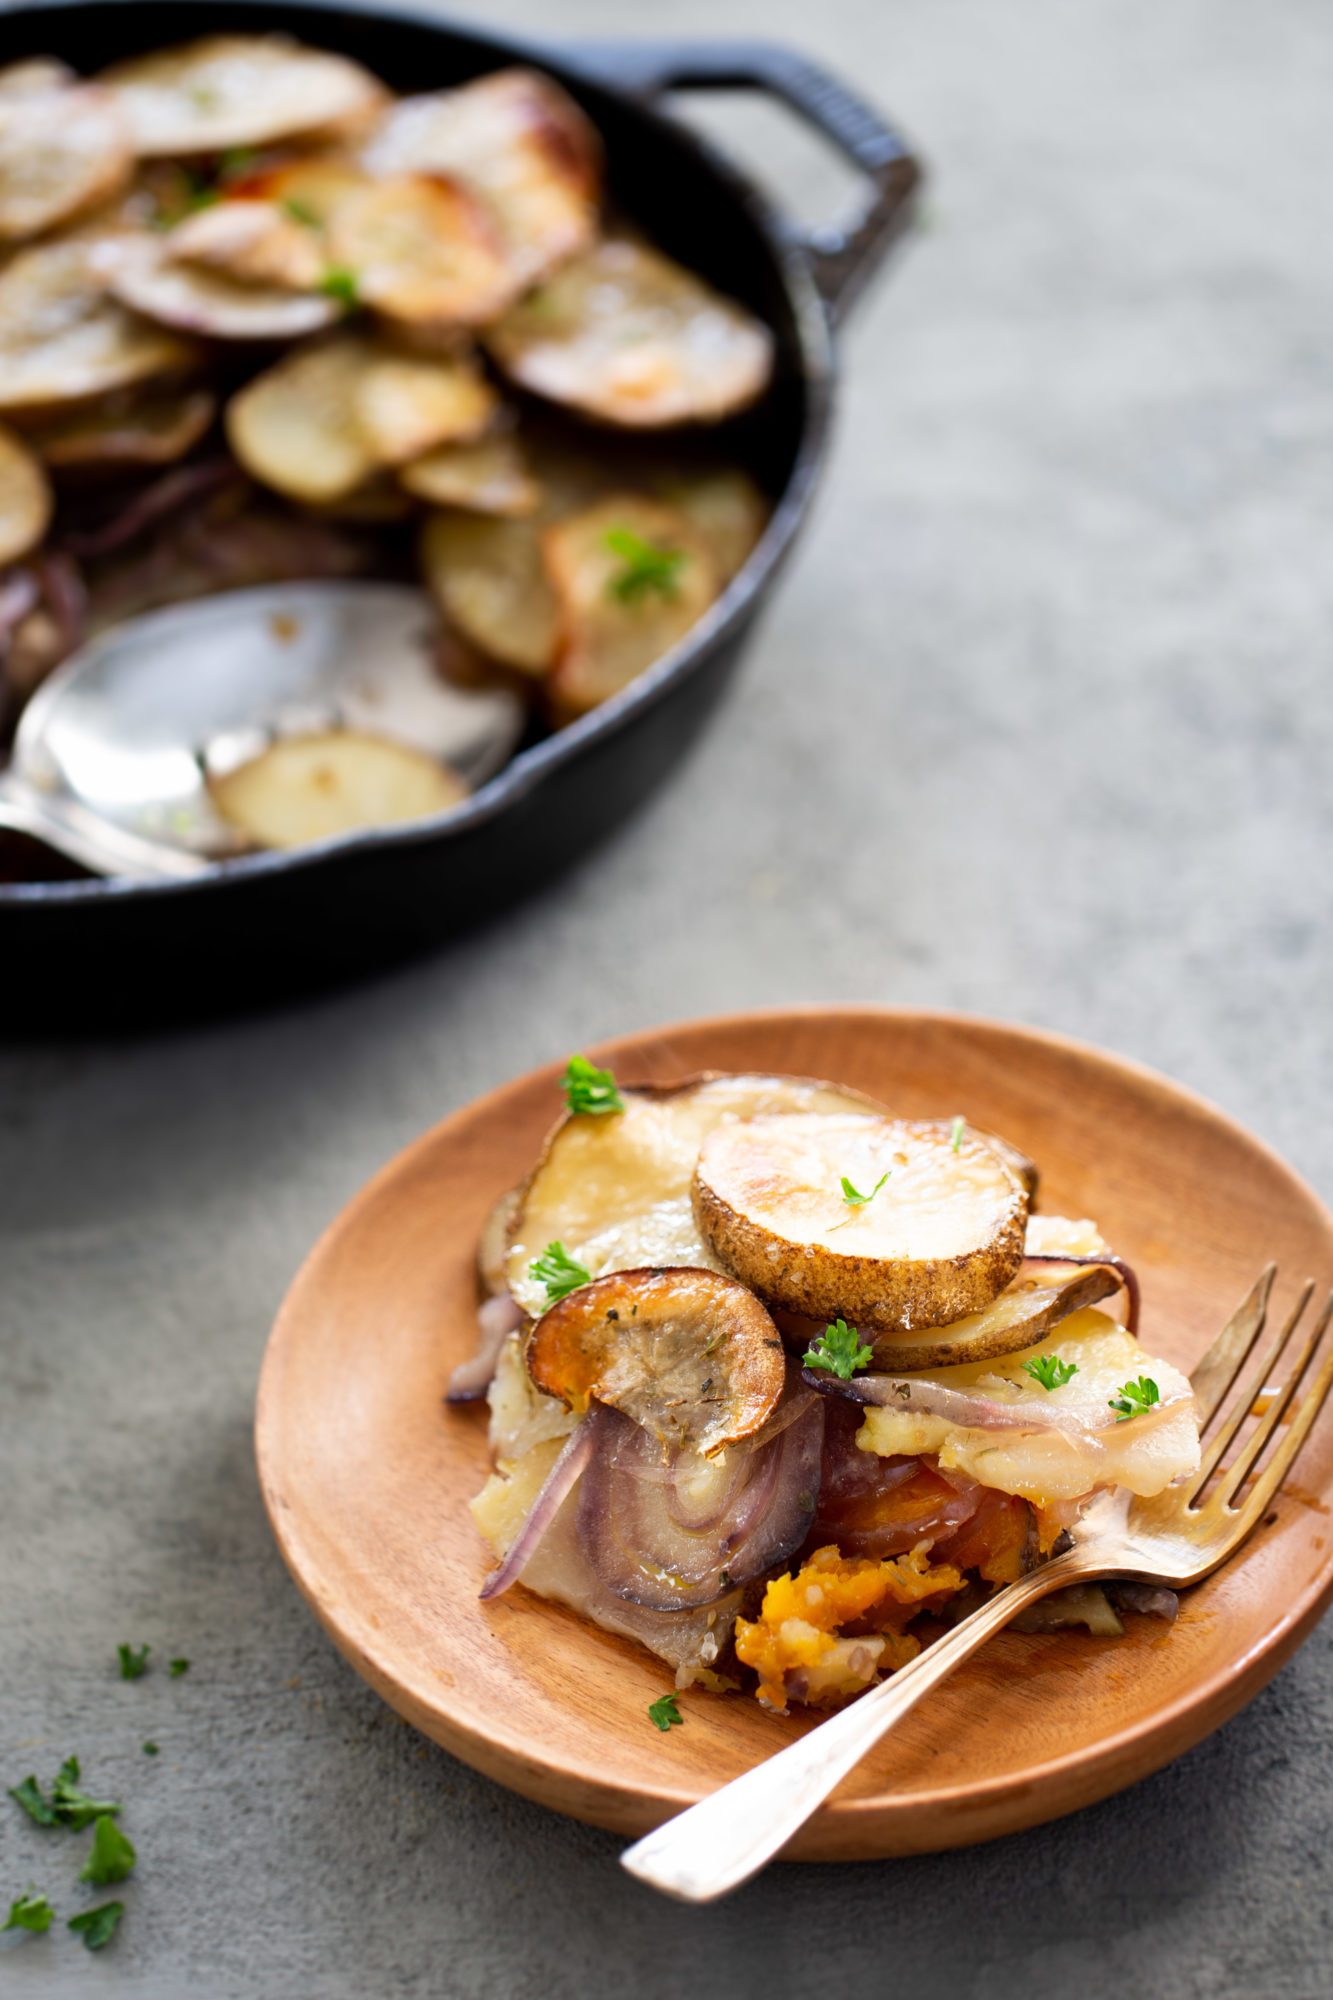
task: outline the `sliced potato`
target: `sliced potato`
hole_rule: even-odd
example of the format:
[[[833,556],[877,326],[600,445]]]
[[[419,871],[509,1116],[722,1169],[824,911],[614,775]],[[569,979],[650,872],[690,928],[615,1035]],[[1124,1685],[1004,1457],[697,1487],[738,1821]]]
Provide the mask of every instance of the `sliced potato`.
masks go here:
[[[523,518],[537,512],[543,494],[515,437],[500,434],[470,443],[444,445],[402,466],[399,476],[407,491],[438,506],[462,508],[471,512]]]
[[[79,400],[185,369],[197,359],[198,349],[127,310],[107,289],[106,244],[95,238],[72,238],[20,251],[0,274],[0,410],[53,410]]]
[[[346,57],[307,47],[282,35],[214,36],[125,60],[104,71],[100,81],[114,92],[130,124],[135,150],[140,157],[190,156],[265,145],[281,139],[313,134],[383,104],[387,93],[368,71]]]
[[[1015,1172],[985,1140],[964,1130],[955,1138],[949,1124],[841,1114],[816,1118],[762,1117],[715,1131],[702,1143],[692,1193],[697,1225],[721,1264],[775,1304],[818,1318],[843,1317],[861,1327],[891,1334],[947,1325],[988,1305],[1015,1275],[1022,1261],[1028,1197]],[[858,1203],[848,1198],[844,1181],[865,1198]]]
[[[678,509],[690,522],[709,551],[724,581],[730,581],[741,569],[761,537],[771,512],[768,501],[747,471],[734,467],[665,477],[656,483],[655,489],[662,500]]]
[[[488,332],[488,343],[499,364],[524,388],[622,427],[649,428],[691,422],[714,422],[752,403],[769,383],[775,344],[770,330],[746,310],[658,252],[625,237],[608,238],[564,266]]]
[[[356,393],[356,417],[378,464],[397,466],[443,443],[477,438],[490,421],[498,405],[498,394],[471,358],[452,360],[385,354],[372,359],[358,383]]]
[[[29,238],[116,196],[131,178],[133,156],[129,128],[113,96],[95,85],[42,91],[0,93],[0,241],[14,242]]]
[[[705,1074],[671,1086],[620,1087],[625,1110],[611,1115],[566,1115],[553,1129],[523,1193],[513,1225],[506,1269],[508,1287],[524,1309],[538,1316],[548,1305],[544,1285],[530,1274],[530,1265],[555,1240],[593,1276],[640,1267],[690,1266],[718,1270],[718,1261],[697,1230],[691,1204],[691,1180],[703,1141],[717,1127],[766,1114],[877,1113],[881,1108],[854,1091],[806,1078],[743,1074]]]
[[[33,57],[0,67],[0,98],[40,95],[75,84],[78,80],[75,72],[59,59],[47,57]]]
[[[75,468],[123,468],[171,464],[185,454],[206,432],[216,416],[217,400],[206,388],[166,388],[119,392],[90,408],[81,407],[26,432],[29,443],[46,465],[61,470]]]
[[[265,484],[296,499],[319,503],[339,500],[356,490],[376,469],[375,459],[356,418],[356,387],[366,368],[367,347],[358,337],[346,336],[288,355],[244,387],[229,403],[224,420],[231,445],[242,465]]]
[[[947,1325],[906,1334],[866,1332],[874,1350],[874,1368],[897,1373],[980,1361],[1025,1349],[1044,1339],[1069,1316],[1108,1297],[1117,1290],[1121,1281],[1110,1264],[1099,1266],[1022,1266],[1017,1277],[986,1306]],[[816,1321],[804,1322],[796,1345],[803,1348],[823,1327]]]
[[[288,849],[359,829],[407,821],[448,810],[467,797],[467,788],[456,774],[422,752],[402,744],[349,730],[284,739],[225,775],[208,780],[216,806],[229,823],[263,847]]]
[[[543,675],[554,659],[558,633],[558,605],[544,566],[538,530],[531,520],[496,518],[458,512],[440,512],[433,515],[424,528],[421,553],[426,582],[448,618],[470,641],[497,660],[528,674]]]
[[[279,203],[265,200],[228,198],[188,216],[166,235],[163,246],[168,260],[200,266],[246,284],[309,292],[318,288],[328,263],[316,232],[294,220]]]
[[[520,288],[505,261],[492,224],[475,197],[456,184],[422,176],[404,176],[374,184],[338,205],[328,221],[327,236],[332,263],[354,275],[358,298],[390,318],[430,326],[476,326],[486,324],[508,308]]]
[[[52,510],[52,497],[48,480],[40,462],[20,439],[6,427],[0,425],[0,565],[8,564],[25,555],[41,541],[49,524]]]
[[[601,176],[600,138],[575,102],[551,79],[531,70],[515,68],[498,72],[455,90],[402,99],[387,112],[363,153],[364,164],[376,175],[427,173],[452,176],[483,197],[496,217],[508,263],[524,284],[531,284],[592,242],[596,230]]]
[[[337,299],[322,292],[297,292],[282,286],[245,283],[216,271],[173,260],[167,239],[142,239],[124,245],[110,279],[116,297],[148,318],[175,329],[219,339],[249,341],[299,338],[327,327],[342,316],[344,308]]]
[[[231,190],[238,198],[260,200],[276,204],[294,221],[316,230],[324,230],[337,208],[367,186],[367,175],[350,159],[340,153],[318,154],[292,160],[237,181]]]
[[[629,493],[614,495],[544,531],[542,551],[560,608],[561,632],[557,664],[549,686],[556,713],[566,717],[582,715],[621,690],[683,638],[720,592],[721,576],[709,550],[683,513]]]
[[[531,1331],[527,1349],[528,1374],[539,1389],[582,1411],[593,1398],[621,1411],[667,1446],[712,1456],[759,1429],[779,1402],[787,1377],[783,1346],[770,1316],[751,1292],[734,1280],[696,1267],[624,1271],[585,1284],[548,1308]]]

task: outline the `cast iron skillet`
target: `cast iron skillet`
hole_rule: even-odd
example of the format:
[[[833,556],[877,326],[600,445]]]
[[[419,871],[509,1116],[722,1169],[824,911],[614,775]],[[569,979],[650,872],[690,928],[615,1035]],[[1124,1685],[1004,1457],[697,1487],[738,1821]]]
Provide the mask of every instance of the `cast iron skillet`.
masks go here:
[[[765,540],[722,599],[675,650],[617,698],[559,734],[532,744],[463,808],[445,818],[351,836],[304,851],[240,858],[187,885],[94,879],[0,883],[0,1020],[11,1027],[130,1025],[273,998],[420,949],[530,891],[625,817],[687,747],[734,669],[743,640],[809,506],[829,424],[835,325],[906,223],[920,171],[892,130],[832,78],[796,54],[765,44],[518,44],[449,25],[409,7],[299,0],[41,0],[0,14],[0,64],[33,53],[56,53],[85,73],[130,53],[217,31],[282,31],[358,58],[400,91],[444,87],[518,60],[546,67],[583,104],[606,141],[612,197],[673,254],[752,306],[776,331],[776,380],[760,407],[726,427],[726,447],[752,469],[777,502]],[[696,137],[654,108],[663,91],[680,86],[764,89],[830,138],[865,174],[867,199],[851,226],[802,238],[773,215],[752,185]]]

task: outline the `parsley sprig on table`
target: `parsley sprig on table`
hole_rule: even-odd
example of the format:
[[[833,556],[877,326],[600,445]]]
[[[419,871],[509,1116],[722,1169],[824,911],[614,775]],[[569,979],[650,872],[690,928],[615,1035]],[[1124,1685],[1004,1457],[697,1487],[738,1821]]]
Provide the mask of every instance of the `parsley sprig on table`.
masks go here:
[[[38,1891],[30,1884],[28,1890],[13,1901],[6,1920],[0,1927],[0,1932],[21,1929],[41,1934],[49,1929],[55,1913],[46,1895]]]
[[[599,1115],[623,1111],[625,1107],[610,1069],[599,1069],[583,1055],[570,1056],[561,1084],[570,1113]]]
[[[104,1815],[97,1818],[94,1825],[94,1840],[78,1879],[102,1887],[124,1879],[134,1868],[138,1856],[130,1839],[117,1827],[113,1818]]]
[[[606,548],[621,559],[623,568],[607,582],[608,595],[625,604],[641,603],[651,592],[669,600],[677,596],[679,588],[678,573],[684,561],[684,552],[671,550],[645,540],[628,527],[609,529],[603,538]]]
[[[1077,1364],[1069,1363],[1052,1354],[1032,1357],[1023,1363],[1023,1371],[1048,1391],[1063,1387],[1079,1372]]]
[[[857,1207],[869,1203],[878,1193],[890,1176],[892,1169],[885,1172],[869,1193],[863,1194],[857,1191],[847,1176],[841,1176],[841,1185],[843,1200],[850,1206]]]
[[[137,1648],[123,1642],[117,1648],[121,1678],[128,1680],[138,1679],[145,1673],[151,1645],[145,1644]]]
[[[581,1286],[590,1282],[591,1273],[567,1254],[562,1243],[555,1241],[547,1245],[545,1252],[531,1262],[529,1269],[530,1275],[545,1286],[548,1302],[553,1304]]]
[[[845,1380],[850,1379],[855,1372],[868,1366],[873,1357],[873,1348],[861,1343],[858,1331],[840,1318],[825,1329],[811,1345],[803,1357],[804,1366],[826,1370]]]
[[[678,1697],[674,1694],[668,1694],[659,1698],[649,1705],[648,1717],[661,1732],[666,1733],[672,1725],[683,1725],[683,1718],[679,1712]]]
[[[93,1799],[78,1789],[80,1770],[78,1757],[71,1756],[62,1765],[52,1785],[50,1798],[46,1797],[32,1775],[10,1789],[10,1794],[28,1813],[37,1824],[50,1827],[62,1826],[78,1831],[100,1816],[114,1816],[123,1809],[118,1802]]]
[[[1160,1402],[1160,1394],[1157,1384],[1150,1378],[1141,1375],[1137,1380],[1125,1383],[1118,1394],[1108,1400],[1109,1406],[1118,1412],[1117,1421],[1123,1421],[1143,1413]]]
[[[109,1941],[124,1913],[124,1904],[119,1901],[111,1901],[79,1914],[68,1920],[68,1929],[81,1935],[86,1948],[91,1951],[99,1950]]]

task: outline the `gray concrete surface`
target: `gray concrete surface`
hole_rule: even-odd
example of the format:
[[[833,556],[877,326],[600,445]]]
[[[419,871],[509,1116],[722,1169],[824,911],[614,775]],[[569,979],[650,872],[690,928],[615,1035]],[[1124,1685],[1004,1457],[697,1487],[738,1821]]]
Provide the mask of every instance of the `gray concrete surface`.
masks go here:
[[[1248,1711],[1170,1770],[1077,1818],[967,1854],[821,1870],[778,1869],[716,1911],[687,1913],[621,1879],[615,1839],[551,1817],[480,1780],[396,1722],[319,1636],[276,1557],[258,1503],[249,1438],[251,1394],[270,1316],[307,1244],[369,1173],[428,1122],[517,1070],[613,1031],[749,1003],[828,999],[942,1004],[1056,1026],[1151,1061],[1219,1100],[1333,1194],[1330,1032],[1333,715],[1333,181],[1327,163],[1333,13],[1319,0],[930,0],[676,0],[671,29],[765,33],[805,45],[899,115],[935,163],[926,228],[849,332],[841,432],[816,522],[710,740],[622,837],[519,916],[390,978],[288,1012],[138,1041],[0,1052],[0,1755],[5,1783],[77,1749],[91,1778],[122,1796],[141,1857],[120,1939],[96,1960],[65,1935],[0,1942],[0,1991],[10,1995],[460,1996],[460,2000],[665,2000],[813,1994],[1316,2000],[1333,1986],[1329,1891],[1333,1647],[1323,1630]],[[76,1842],[36,1831],[8,1803],[0,1814],[0,1894],[34,1879],[73,1909]],[[493,0],[491,20],[548,31],[661,31],[663,18],[602,0]],[[774,120],[722,108],[736,142],[763,147],[806,203],[826,187]],[[187,1678],[119,1682],[111,1658],[122,1638],[193,1659]]]

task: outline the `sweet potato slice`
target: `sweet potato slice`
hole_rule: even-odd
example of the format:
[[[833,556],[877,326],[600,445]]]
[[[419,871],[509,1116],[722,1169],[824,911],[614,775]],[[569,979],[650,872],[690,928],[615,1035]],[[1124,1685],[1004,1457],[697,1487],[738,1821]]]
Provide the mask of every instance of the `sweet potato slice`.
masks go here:
[[[181,372],[197,359],[198,349],[129,311],[108,291],[106,270],[107,244],[95,238],[72,238],[21,250],[0,274],[0,410],[53,411],[71,403],[163,375]]]
[[[526,674],[543,675],[554,658],[558,632],[558,605],[543,563],[539,532],[531,520],[487,517],[476,513],[439,512],[430,518],[422,536],[422,560],[426,581],[447,617],[471,642],[493,658]]]
[[[42,540],[51,517],[52,497],[48,480],[40,462],[20,439],[6,427],[0,425],[0,565],[7,564],[26,554]]]
[[[141,158],[190,156],[265,145],[277,140],[313,134],[370,111],[386,101],[385,89],[365,68],[343,56],[309,48],[280,34],[259,36],[218,35],[128,59],[105,70],[99,80],[114,93],[131,127],[135,151]]]
[[[209,778],[212,798],[227,821],[262,847],[287,849],[354,830],[411,820],[447,810],[467,797],[467,789],[458,775],[417,749],[351,730],[284,739],[223,776]]]
[[[45,464],[56,469],[116,469],[170,464],[184,455],[209,428],[217,412],[217,398],[203,388],[164,388],[116,393],[91,408],[79,408],[26,432],[28,442]]]
[[[668,1447],[692,1447],[708,1458],[759,1429],[775,1407],[784,1389],[786,1371],[783,1347],[770,1316],[751,1292],[734,1280],[696,1267],[621,1271],[579,1288],[547,1309],[532,1330],[527,1349],[528,1372],[538,1388],[580,1411],[593,1399],[622,1411]]]
[[[501,71],[455,90],[403,99],[388,111],[363,152],[364,163],[375,174],[429,173],[452,177],[483,198],[495,216],[507,262],[524,285],[537,281],[564,259],[590,245],[596,229],[601,176],[601,147],[597,134],[574,101],[553,80],[527,69]]]
[[[93,85],[70,88],[0,92],[0,242],[15,243],[43,232],[115,196],[129,180],[134,161],[129,128],[112,94]]]
[[[767,386],[773,367],[773,337],[763,322],[660,253],[624,236],[606,239],[568,262],[489,331],[488,344],[497,361],[516,382],[539,395],[615,424],[639,429],[718,420],[752,403]]]
[[[617,693],[682,639],[718,595],[722,579],[710,550],[683,513],[635,494],[615,494],[545,531],[543,555],[560,606],[561,644],[549,691],[558,716],[580,716]]]
[[[698,1227],[720,1262],[774,1304],[818,1318],[842,1318],[889,1335],[948,1325],[989,1305],[1016,1274],[1022,1259],[1028,1200],[1016,1173],[985,1140],[964,1130],[955,1137],[949,1124],[844,1115],[813,1118],[763,1117],[714,1131],[701,1147],[692,1194]]]
[[[475,513],[523,518],[533,515],[541,504],[542,492],[517,441],[509,434],[479,438],[476,442],[443,445],[402,466],[399,476],[406,491],[437,506],[459,508]]]
[[[393,320],[424,326],[481,326],[494,319],[510,305],[520,288],[503,256],[492,224],[477,200],[458,184],[422,176],[404,176],[371,185],[335,207],[327,226],[327,240],[334,265],[352,275],[358,298]]]

